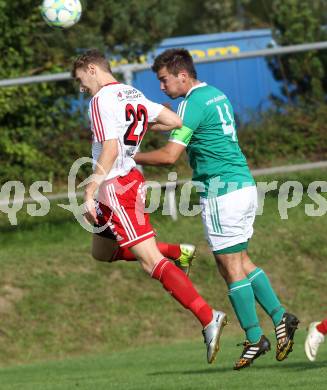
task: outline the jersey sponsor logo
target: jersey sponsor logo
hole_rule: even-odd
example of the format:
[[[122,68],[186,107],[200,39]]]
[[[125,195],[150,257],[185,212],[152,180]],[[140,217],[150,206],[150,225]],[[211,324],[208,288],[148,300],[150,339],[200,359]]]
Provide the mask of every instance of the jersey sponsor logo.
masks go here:
[[[208,106],[214,103],[221,102],[219,101],[225,100],[228,98],[224,95],[219,95],[221,96],[217,96],[207,101],[206,104]]]
[[[133,100],[137,99],[142,98],[142,93],[140,93],[137,89],[133,88],[134,89],[127,89],[122,92],[125,94],[125,98],[128,100]]]

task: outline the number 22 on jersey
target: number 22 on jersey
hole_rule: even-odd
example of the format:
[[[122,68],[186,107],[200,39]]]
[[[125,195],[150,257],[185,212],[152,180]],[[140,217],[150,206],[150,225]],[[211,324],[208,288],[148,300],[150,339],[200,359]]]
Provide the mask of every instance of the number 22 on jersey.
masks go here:
[[[141,142],[144,135],[147,129],[148,125],[148,115],[146,107],[142,104],[138,104],[136,110],[133,105],[129,103],[126,105],[125,112],[126,121],[131,122],[128,127],[125,133],[124,138],[124,143],[127,145],[137,146]]]

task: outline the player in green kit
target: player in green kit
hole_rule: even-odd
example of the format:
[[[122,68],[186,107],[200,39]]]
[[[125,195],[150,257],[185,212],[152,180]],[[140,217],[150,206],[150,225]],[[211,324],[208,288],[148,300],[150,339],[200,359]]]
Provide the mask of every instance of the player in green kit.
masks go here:
[[[255,300],[260,304],[273,321],[277,340],[276,359],[280,361],[284,360],[292,350],[294,334],[299,322],[295,316],[285,311],[264,271],[252,262],[247,252],[248,243],[253,233],[253,226],[257,205],[257,191],[256,186],[238,142],[232,105],[222,91],[198,80],[191,55],[184,49],[168,49],[155,59],[152,69],[157,75],[162,91],[172,98],[185,97],[178,107],[178,113],[183,121],[183,127],[172,131],[169,142],[160,149],[145,153],[137,153],[135,157],[136,162],[143,165],[173,164],[186,149],[193,172],[193,181],[200,183],[202,190],[200,201],[202,208],[202,218],[207,238],[217,264],[220,273],[225,280],[228,287],[228,295],[239,322],[246,335],[246,340],[240,357],[233,368],[237,370],[248,366],[261,355],[270,350],[270,342],[262,333],[255,307]],[[166,130],[164,126],[153,123],[152,130]]]

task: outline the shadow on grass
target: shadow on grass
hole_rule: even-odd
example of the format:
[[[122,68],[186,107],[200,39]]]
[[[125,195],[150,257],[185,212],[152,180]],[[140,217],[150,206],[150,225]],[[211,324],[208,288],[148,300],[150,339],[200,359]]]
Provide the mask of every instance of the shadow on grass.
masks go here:
[[[209,368],[200,370],[178,371],[180,370],[172,371],[163,371],[148,373],[147,376],[182,375],[215,374],[219,372],[228,372],[233,371],[232,365],[229,367],[223,367]],[[283,365],[283,369],[286,369],[294,371],[300,371],[313,370],[322,368],[326,368],[326,362],[318,362],[314,363],[306,362],[292,362],[287,364]],[[263,370],[277,368],[282,366],[277,363],[275,364],[270,364],[262,366],[253,366],[248,369],[255,370]]]

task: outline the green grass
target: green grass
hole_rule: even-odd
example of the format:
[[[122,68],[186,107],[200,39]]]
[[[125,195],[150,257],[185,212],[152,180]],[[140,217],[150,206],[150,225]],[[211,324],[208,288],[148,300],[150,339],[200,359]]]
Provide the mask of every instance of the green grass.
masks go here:
[[[237,337],[222,337],[221,350],[215,363],[209,366],[205,359],[205,349],[200,339],[195,342],[182,342],[161,346],[149,346],[140,348],[130,349],[120,352],[52,362],[47,362],[24,366],[11,367],[0,370],[1,384],[1,390],[12,390],[16,389],[27,390],[70,390],[74,389],[87,390],[97,390],[120,389],[124,390],[149,389],[189,390],[196,389],[258,389],[262,388],[273,389],[287,388],[306,389],[324,389],[327,379],[325,364],[327,357],[327,349],[322,346],[317,361],[312,363],[307,360],[303,351],[304,332],[296,334],[296,342],[293,353],[283,362],[277,362],[274,357],[274,336],[269,337],[273,341],[272,351],[256,360],[251,367],[238,372],[232,370],[233,363],[238,357],[241,347],[236,347]],[[229,332],[226,328],[224,336]]]
[[[150,343],[164,345],[177,341],[198,339],[199,325],[192,315],[179,306],[155,281],[146,276],[136,263],[119,262],[111,264],[96,263],[90,256],[90,234],[81,228],[69,213],[53,205],[48,216],[40,218],[29,216],[23,211],[18,214],[18,227],[9,226],[5,216],[0,217],[0,362],[1,366],[85,355],[121,351],[127,347],[142,347]],[[327,276],[326,215],[322,217],[307,217],[304,213],[304,203],[313,203],[306,195],[300,205],[289,211],[289,220],[281,220],[278,213],[277,199],[273,193],[266,201],[263,215],[256,218],[255,233],[250,246],[250,255],[256,263],[267,271],[275,288],[286,307],[300,317],[302,327],[323,316],[327,305],[327,297],[324,293]],[[240,342],[242,337],[228,300],[224,283],[217,273],[213,260],[204,237],[200,217],[188,218],[182,217],[176,222],[157,213],[152,216],[152,223],[158,231],[158,240],[171,242],[186,241],[197,243],[198,256],[193,268],[191,278],[200,292],[213,306],[228,312],[231,322],[228,331],[230,335],[237,334]],[[290,174],[286,179],[299,178],[306,182],[314,180],[326,180],[326,174],[321,170],[301,175]],[[269,320],[259,309],[259,315],[266,332],[273,330]]]

